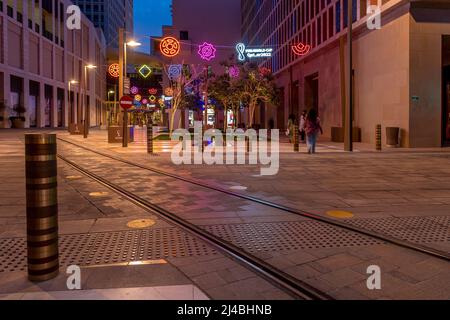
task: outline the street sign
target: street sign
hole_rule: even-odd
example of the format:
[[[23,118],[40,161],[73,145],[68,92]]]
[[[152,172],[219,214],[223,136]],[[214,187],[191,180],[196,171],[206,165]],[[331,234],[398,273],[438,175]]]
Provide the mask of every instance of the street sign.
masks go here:
[[[126,110],[130,109],[133,105],[133,98],[132,98],[128,96],[125,96],[120,99],[120,105],[122,108],[122,109]]]

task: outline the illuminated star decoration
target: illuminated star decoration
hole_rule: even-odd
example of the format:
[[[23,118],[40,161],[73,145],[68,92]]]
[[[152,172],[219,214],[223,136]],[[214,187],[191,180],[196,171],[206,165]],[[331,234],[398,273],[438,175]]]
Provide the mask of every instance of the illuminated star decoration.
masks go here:
[[[203,44],[199,46],[199,48],[198,53],[202,60],[210,61],[216,57],[216,52],[217,50],[212,44],[205,42]]]
[[[311,46],[310,45],[306,45],[302,43],[299,43],[299,44],[292,46],[292,50],[295,55],[300,56],[306,55],[311,50]]]
[[[130,92],[134,95],[138,94],[139,93],[139,89],[135,86],[133,86],[132,88],[131,86]]]
[[[158,91],[158,89],[154,88],[152,88],[148,90],[149,94],[152,95],[156,95]]]
[[[175,65],[170,65],[168,69],[168,75],[171,80],[178,79],[181,75],[182,71],[182,67],[183,68],[181,64],[177,64]]]
[[[234,78],[238,78],[240,74],[240,71],[238,67],[236,66],[231,66],[228,71],[230,76],[230,77]]]
[[[114,63],[110,65],[108,69],[109,75],[114,78],[118,78],[120,75],[120,68],[119,64],[115,63]]]

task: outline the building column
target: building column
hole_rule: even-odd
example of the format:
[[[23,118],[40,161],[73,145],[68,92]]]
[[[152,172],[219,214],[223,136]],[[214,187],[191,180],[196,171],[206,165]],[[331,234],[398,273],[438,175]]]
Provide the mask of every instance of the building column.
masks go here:
[[[63,127],[64,127],[68,128],[69,124],[70,114],[71,110],[70,95],[70,91],[68,91],[68,87],[66,86],[64,89],[64,108]]]
[[[53,128],[58,128],[58,104],[57,87],[58,86],[54,85],[52,87],[52,100],[50,108],[52,109],[50,111],[51,115],[50,117],[51,121],[50,126]]]
[[[30,107],[29,103],[30,91],[30,82],[28,78],[24,78],[23,81],[23,88],[22,97],[23,105],[26,110],[25,115],[25,127],[28,128],[30,127]]]
[[[46,106],[45,95],[45,84],[41,82],[39,84],[39,99],[36,112],[37,114],[37,128],[45,128],[45,110]]]
[[[6,129],[10,127],[9,117],[10,115],[9,111],[10,105],[10,74],[6,72],[2,72],[4,73],[0,73],[0,99],[3,103],[4,101],[5,109],[3,113],[4,120],[3,125]]]

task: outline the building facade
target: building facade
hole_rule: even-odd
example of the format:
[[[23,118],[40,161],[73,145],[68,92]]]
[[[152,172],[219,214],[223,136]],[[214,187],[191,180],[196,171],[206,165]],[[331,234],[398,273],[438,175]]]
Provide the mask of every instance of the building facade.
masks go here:
[[[73,0],[74,3],[79,6],[82,12],[94,23],[95,27],[100,28],[103,30],[106,40],[107,47],[118,48],[118,29],[123,28],[132,35],[134,29],[133,8],[133,0]]]
[[[353,0],[353,50],[354,126],[359,129],[362,142],[375,144],[375,127],[380,123],[384,127],[399,127],[401,147],[439,147],[450,142],[450,2],[440,0]],[[242,39],[250,46],[270,47],[274,49],[273,57],[260,63],[272,70],[281,90],[281,106],[277,108],[266,106],[260,120],[265,125],[270,118],[275,120],[279,128],[285,128],[289,114],[297,115],[307,108],[318,108],[324,127],[326,137],[331,138],[333,132],[342,128],[345,111],[345,87],[346,57],[348,0],[263,0],[259,1],[242,0]],[[379,5],[381,10],[381,29],[368,28],[374,20],[372,14],[367,10],[370,5]],[[312,47],[307,54],[297,56],[292,47],[301,44]]]
[[[71,124],[80,123],[84,118],[85,110],[90,110],[89,122],[91,126],[104,124],[103,103],[106,97],[105,70],[105,41],[102,31],[96,28],[86,17],[82,16],[80,30],[69,30],[66,26],[66,9],[73,3],[62,0],[9,0],[0,2],[0,121],[0,126],[4,128],[12,126],[11,117],[24,116],[26,128],[49,128],[67,127]],[[86,65],[96,65],[96,69],[87,69]]]

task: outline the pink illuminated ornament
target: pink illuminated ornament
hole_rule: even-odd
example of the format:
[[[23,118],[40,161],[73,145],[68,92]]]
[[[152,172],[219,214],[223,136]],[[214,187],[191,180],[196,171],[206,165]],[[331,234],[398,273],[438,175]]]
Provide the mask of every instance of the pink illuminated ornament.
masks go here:
[[[139,89],[135,86],[133,86],[130,90],[130,92],[134,95],[138,94],[139,93]]]
[[[143,106],[144,105],[147,105],[148,103],[148,101],[145,97],[142,101]]]
[[[205,42],[203,44],[199,46],[198,54],[203,60],[210,61],[216,57],[216,52],[217,50],[212,44]]]
[[[292,47],[292,50],[295,55],[300,56],[306,55],[311,50],[311,46],[309,45],[305,45],[302,43],[300,43]]]
[[[240,71],[238,67],[236,66],[231,66],[228,71],[229,71],[229,73],[230,77],[234,78],[238,78],[240,74]]]

